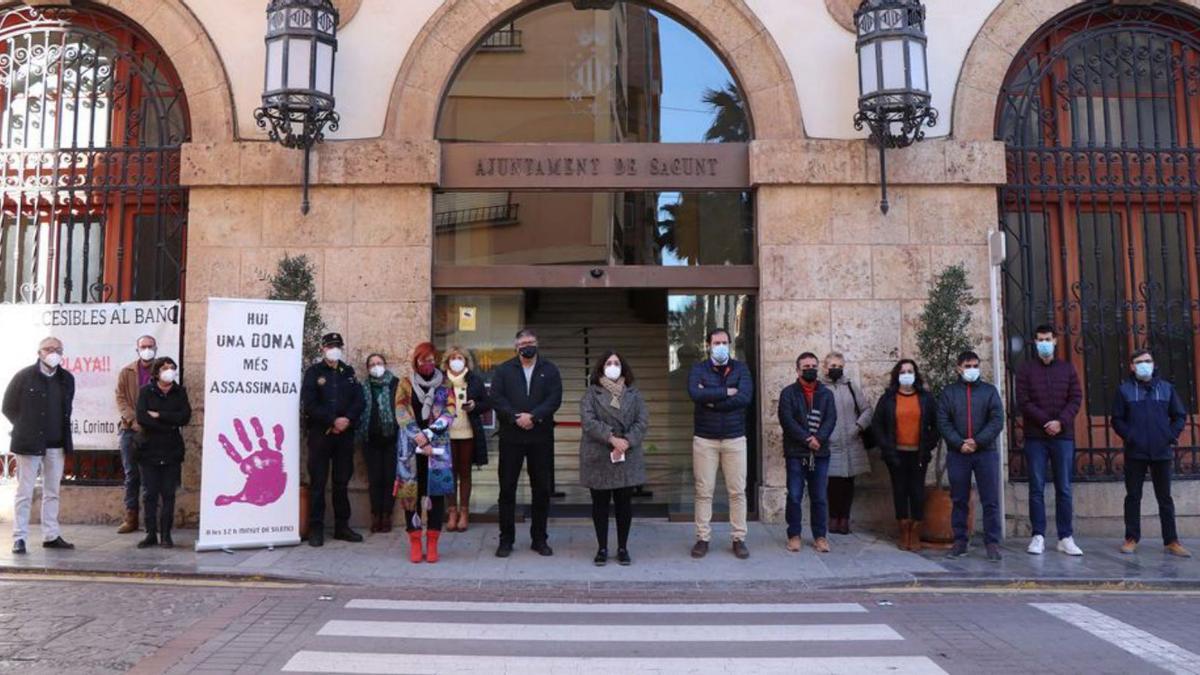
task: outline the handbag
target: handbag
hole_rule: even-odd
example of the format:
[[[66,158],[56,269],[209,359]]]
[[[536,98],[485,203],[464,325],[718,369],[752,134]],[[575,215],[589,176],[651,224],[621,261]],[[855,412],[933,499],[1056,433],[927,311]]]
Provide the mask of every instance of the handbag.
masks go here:
[[[869,450],[878,447],[878,441],[873,427],[869,426],[858,433],[866,449]],[[856,418],[861,415],[861,409],[856,396],[853,383],[847,382],[847,385],[851,394],[855,409]]]

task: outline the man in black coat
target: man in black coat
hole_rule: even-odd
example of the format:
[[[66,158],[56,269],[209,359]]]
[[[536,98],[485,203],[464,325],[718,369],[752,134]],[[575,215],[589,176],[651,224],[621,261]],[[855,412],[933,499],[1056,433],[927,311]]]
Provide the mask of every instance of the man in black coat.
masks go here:
[[[507,557],[511,554],[515,538],[516,491],[523,463],[527,462],[532,495],[531,549],[546,557],[554,553],[548,544],[547,522],[553,474],[554,434],[554,415],[562,404],[562,380],[557,367],[551,362],[538,356],[538,338],[531,329],[525,328],[518,332],[515,339],[516,357],[500,365],[492,375],[491,400],[500,427],[499,466],[500,493],[499,500],[500,537],[496,557]]]
[[[325,485],[332,465],[332,497],[335,519],[334,539],[360,543],[363,537],[348,526],[351,512],[347,486],[353,475],[355,428],[366,407],[361,384],[356,380],[354,369],[343,361],[344,338],[338,333],[329,333],[322,337],[322,360],[306,369],[301,388],[301,406],[307,420],[308,469],[310,480],[309,545],[319,548],[324,542]]]
[[[830,549],[827,536],[828,507],[827,488],[830,453],[829,442],[837,423],[837,411],[833,392],[818,380],[818,358],[812,352],[804,352],[796,360],[797,380],[783,389],[779,399],[778,417],[782,428],[787,480],[787,501],[785,511],[788,538],[787,550],[793,552],[801,551],[802,505],[806,485],[809,491],[810,511],[810,524],[816,552],[827,553]]]
[[[74,549],[61,536],[58,520],[59,504],[59,490],[66,457],[73,450],[71,420],[75,385],[74,376],[61,367],[63,351],[62,341],[48,336],[39,343],[38,362],[19,371],[9,383],[3,399],[2,412],[12,425],[10,452],[15,457],[18,482],[15,500],[13,536],[13,554],[25,554],[33,492],[40,470],[43,479],[41,515],[43,548]]]

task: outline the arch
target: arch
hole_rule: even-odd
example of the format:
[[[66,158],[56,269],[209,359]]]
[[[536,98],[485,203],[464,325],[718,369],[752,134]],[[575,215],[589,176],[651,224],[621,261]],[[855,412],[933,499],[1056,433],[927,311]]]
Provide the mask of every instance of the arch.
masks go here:
[[[801,139],[805,137],[796,87],[786,62],[773,39],[743,0],[640,0],[651,7],[670,14],[701,35],[726,62],[746,94],[754,125],[755,139]],[[506,16],[542,4],[539,0],[447,0],[426,24],[409,49],[394,84],[385,123],[384,137],[401,140],[429,140],[434,138],[440,102],[461,60],[467,57],[477,42]]]

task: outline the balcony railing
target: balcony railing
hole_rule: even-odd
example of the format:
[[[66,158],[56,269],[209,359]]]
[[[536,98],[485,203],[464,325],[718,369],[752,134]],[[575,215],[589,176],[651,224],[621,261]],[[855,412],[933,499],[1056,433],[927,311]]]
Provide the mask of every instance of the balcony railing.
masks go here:
[[[518,222],[519,204],[511,203],[505,204],[448,211],[435,214],[435,230],[452,229],[464,225],[480,223],[491,225],[497,225],[512,224]]]
[[[496,31],[485,38],[479,46],[480,51],[520,51],[523,49],[522,40],[522,31],[512,27],[508,27]]]

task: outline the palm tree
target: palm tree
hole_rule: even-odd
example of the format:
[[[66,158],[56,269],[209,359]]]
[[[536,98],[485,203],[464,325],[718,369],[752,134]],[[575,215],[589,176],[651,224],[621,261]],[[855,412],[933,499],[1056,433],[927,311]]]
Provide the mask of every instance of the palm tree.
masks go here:
[[[721,90],[706,89],[701,100],[714,111],[714,119],[704,137],[706,142],[748,142],[750,138],[749,124],[747,119],[744,100],[740,90],[733,82],[728,82]]]

